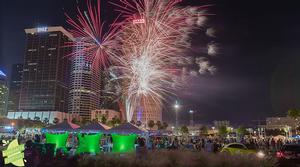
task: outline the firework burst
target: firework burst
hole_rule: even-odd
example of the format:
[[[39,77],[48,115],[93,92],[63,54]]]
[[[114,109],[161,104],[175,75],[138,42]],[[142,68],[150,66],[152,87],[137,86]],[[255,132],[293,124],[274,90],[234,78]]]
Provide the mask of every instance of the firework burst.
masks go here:
[[[82,48],[73,52],[72,55],[84,55],[93,62],[93,69],[99,70],[103,67],[110,65],[109,69],[113,80],[118,82],[122,89],[119,89],[121,96],[125,98],[126,108],[126,120],[130,122],[135,111],[143,105],[155,102],[156,106],[151,105],[147,105],[151,111],[159,110],[159,107],[166,96],[170,94],[181,85],[182,77],[186,72],[182,70],[184,66],[191,63],[191,58],[187,56],[183,56],[187,48],[191,46],[189,35],[196,29],[201,28],[205,23],[207,14],[204,12],[208,6],[192,7],[183,7],[179,5],[182,0],[121,0],[118,2],[110,2],[117,8],[116,11],[120,12],[120,18],[124,18],[122,22],[117,24],[114,22],[110,27],[107,33],[103,33],[104,25],[100,18],[100,2],[98,1],[98,5],[94,8],[89,0],[88,11],[82,12],[78,7],[78,14],[75,20],[67,15],[67,22],[74,28],[70,31],[78,40],[70,44],[70,46]],[[209,64],[200,60],[196,63],[202,68],[206,68]],[[204,70],[216,71],[213,67]]]
[[[106,32],[104,32],[104,22],[102,21],[100,16],[101,12],[100,0],[98,0],[96,6],[93,6],[92,1],[87,1],[87,11],[82,11],[78,6],[77,9],[78,14],[75,19],[71,18],[70,16],[66,14],[67,19],[67,23],[73,28],[69,30],[76,40],[67,44],[68,47],[80,48],[70,54],[71,56],[84,55],[87,60],[92,62],[93,67],[96,71],[104,67],[105,69],[109,65],[111,60],[111,56],[114,56],[112,51],[115,46],[118,46],[114,39],[117,33],[119,26],[115,22],[109,26],[109,30]]]
[[[183,65],[189,63],[189,57],[183,56],[184,51],[190,47],[189,34],[195,29],[204,24],[206,17],[204,10],[207,6],[197,7],[178,7],[179,1],[173,0],[169,1],[163,0],[123,0],[118,4],[112,3],[119,8],[117,9],[125,19],[120,35],[118,39],[122,45],[120,49],[122,56],[118,60],[116,68],[122,71],[118,78],[122,80],[127,108],[126,110],[128,122],[132,119],[133,114],[142,103],[153,101],[158,105],[160,105],[165,96],[172,93],[174,89],[179,87],[181,83],[180,76],[183,72],[179,64]],[[152,106],[148,110],[154,110],[159,108]]]

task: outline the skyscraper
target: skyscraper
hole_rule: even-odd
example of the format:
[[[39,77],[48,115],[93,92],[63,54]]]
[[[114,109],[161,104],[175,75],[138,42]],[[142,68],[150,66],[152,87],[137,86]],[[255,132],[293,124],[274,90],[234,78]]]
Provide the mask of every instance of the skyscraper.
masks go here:
[[[78,114],[82,119],[89,120],[91,119],[91,110],[99,109],[100,105],[101,86],[100,77],[100,72],[92,69],[92,63],[88,60],[85,57],[81,52],[77,52],[77,55],[72,58],[71,75],[70,89],[69,96],[69,113]],[[82,50],[81,46],[79,45],[72,49],[78,50]]]
[[[26,46],[24,63],[19,106],[19,110],[25,112],[57,111],[62,112],[67,112],[68,83],[69,81],[69,68],[70,62],[67,56],[71,51],[72,48],[66,47],[66,42],[73,40],[72,35],[67,32],[63,27],[41,27],[37,28],[25,29],[26,35]]]
[[[141,100],[140,106],[138,107],[137,108],[133,115],[133,119],[136,123],[136,121],[141,121],[141,123],[147,126],[147,123],[151,120],[153,120],[155,122],[159,121],[162,122],[162,108],[160,103],[155,101],[151,98],[143,97]]]
[[[19,103],[20,93],[22,80],[23,68],[23,64],[15,64],[12,66],[10,82],[9,87],[9,91],[8,108],[8,112],[13,112],[18,111]]]
[[[0,115],[2,116],[6,116],[7,108],[8,91],[7,82],[7,78],[6,74],[4,74],[0,69]]]

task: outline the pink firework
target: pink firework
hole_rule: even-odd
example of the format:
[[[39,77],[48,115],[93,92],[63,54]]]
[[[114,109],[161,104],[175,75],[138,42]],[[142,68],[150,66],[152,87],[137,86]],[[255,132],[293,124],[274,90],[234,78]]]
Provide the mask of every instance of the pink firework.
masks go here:
[[[185,56],[184,52],[190,47],[190,43],[189,34],[203,25],[206,19],[205,8],[208,6],[194,7],[180,7],[179,4],[182,1],[174,0],[120,0],[119,4],[112,2],[125,20],[118,38],[121,44],[120,51],[122,55],[116,68],[121,69],[122,74],[118,77],[122,79],[123,87],[127,105],[127,120],[131,120],[133,114],[141,103],[141,99],[145,102],[153,101],[159,106],[166,95],[172,94],[176,88],[181,85],[180,74],[183,74],[181,66],[187,63],[189,57]],[[152,105],[146,105],[150,107],[156,107]],[[160,109],[155,108],[153,110]]]
[[[76,40],[67,44],[68,47],[78,48],[70,54],[71,56],[84,55],[87,60],[92,62],[93,69],[98,70],[101,68],[107,68],[111,61],[111,56],[113,56],[113,48],[117,46],[116,42],[114,39],[117,33],[119,26],[115,22],[109,26],[109,30],[106,32],[104,32],[104,22],[102,21],[100,16],[101,12],[100,0],[97,1],[97,5],[93,6],[91,1],[87,0],[87,11],[82,11],[78,6],[77,9],[78,14],[76,18],[72,19],[69,15],[66,14],[67,18],[67,23],[73,28],[68,31],[74,36]]]

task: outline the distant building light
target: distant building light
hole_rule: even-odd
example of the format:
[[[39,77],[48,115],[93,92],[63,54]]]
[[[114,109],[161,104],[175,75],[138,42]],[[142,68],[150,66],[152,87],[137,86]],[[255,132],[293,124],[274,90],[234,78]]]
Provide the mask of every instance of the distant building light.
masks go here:
[[[2,76],[6,77],[6,74],[2,71],[0,69],[0,76]]]
[[[145,23],[145,19],[134,19],[133,22],[133,24],[144,24]]]
[[[38,27],[37,30],[37,32],[47,32],[48,31],[48,27]]]
[[[10,130],[14,128],[11,126],[4,126],[5,131],[6,130]]]

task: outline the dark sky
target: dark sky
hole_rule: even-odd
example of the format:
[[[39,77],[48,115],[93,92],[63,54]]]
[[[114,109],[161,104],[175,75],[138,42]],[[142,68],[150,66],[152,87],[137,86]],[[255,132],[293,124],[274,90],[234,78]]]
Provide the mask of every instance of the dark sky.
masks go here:
[[[208,12],[216,15],[210,17],[207,26],[213,26],[217,31],[217,37],[215,41],[219,43],[220,49],[219,55],[211,60],[213,64],[217,66],[219,70],[216,75],[193,78],[181,92],[179,98],[182,105],[180,120],[184,123],[189,120],[188,109],[192,109],[196,112],[194,116],[197,123],[210,123],[214,120],[228,119],[234,124],[255,124],[252,120],[263,119],[267,116],[278,115],[285,115],[288,108],[300,107],[300,74],[300,57],[299,53],[300,35],[300,13],[297,2],[293,0],[282,1],[266,0],[185,0],[191,4],[214,4]],[[72,14],[76,4],[76,0],[1,0],[0,5],[0,69],[8,73],[12,63],[23,62],[25,39],[24,28],[29,28],[39,26],[65,25],[64,10]],[[166,119],[171,121],[174,117],[173,110],[164,114]],[[194,47],[201,40],[198,34],[193,35]],[[105,7],[104,16],[111,16],[111,10]]]

